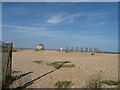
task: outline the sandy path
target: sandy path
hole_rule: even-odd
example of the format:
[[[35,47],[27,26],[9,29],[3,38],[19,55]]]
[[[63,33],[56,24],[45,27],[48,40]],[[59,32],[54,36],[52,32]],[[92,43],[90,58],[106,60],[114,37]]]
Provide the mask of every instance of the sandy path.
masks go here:
[[[32,80],[52,70],[54,70],[54,68],[45,64],[38,64],[33,62],[36,61],[52,62],[57,61],[69,61],[77,67],[73,68],[62,68],[41,78],[37,80],[30,86],[28,87],[37,88],[53,88],[55,83],[58,81],[63,81],[68,80],[66,81],[71,81],[77,85],[77,86],[74,87],[82,87],[86,85],[89,80],[95,76],[96,74],[101,72],[101,76],[103,80],[118,80],[118,55],[116,54],[100,54],[90,55],[90,53],[79,53],[81,52],[75,53],[62,53],[55,51],[43,51],[26,50],[26,51],[13,52],[13,71],[21,71],[22,73],[33,72],[31,75],[31,78]],[[30,81],[29,79],[28,81]]]

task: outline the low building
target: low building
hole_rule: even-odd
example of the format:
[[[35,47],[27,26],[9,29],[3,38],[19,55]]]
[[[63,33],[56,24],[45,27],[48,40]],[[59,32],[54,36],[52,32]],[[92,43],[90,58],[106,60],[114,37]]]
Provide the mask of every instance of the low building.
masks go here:
[[[44,50],[44,48],[43,44],[40,43],[37,47],[37,49],[42,50]]]

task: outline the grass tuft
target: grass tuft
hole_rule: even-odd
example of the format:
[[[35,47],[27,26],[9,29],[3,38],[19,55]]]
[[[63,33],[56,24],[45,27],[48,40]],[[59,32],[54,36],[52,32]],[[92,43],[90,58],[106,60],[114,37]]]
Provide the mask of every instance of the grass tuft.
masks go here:
[[[76,66],[73,64],[70,65],[65,65],[61,66],[64,68],[68,67],[72,68]]]
[[[33,61],[36,63],[40,64],[44,61]]]
[[[69,88],[73,85],[71,81],[59,81],[55,83],[54,86],[58,88]]]
[[[74,64],[70,64],[70,65],[62,65],[63,63],[72,63],[70,61],[65,61],[65,62],[64,61],[57,61],[57,62],[50,63],[49,65],[53,66],[54,68],[59,68],[61,66],[61,68],[66,68],[66,67],[69,67],[72,68],[72,67],[75,67],[75,65]],[[61,65],[62,65],[62,66]]]
[[[120,85],[120,81],[116,81],[107,80],[100,82],[108,85]]]

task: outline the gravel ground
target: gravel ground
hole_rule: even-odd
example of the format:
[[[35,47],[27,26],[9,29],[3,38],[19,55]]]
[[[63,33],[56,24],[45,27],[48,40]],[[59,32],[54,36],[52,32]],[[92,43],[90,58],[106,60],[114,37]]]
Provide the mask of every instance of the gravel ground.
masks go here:
[[[113,80],[117,81],[118,79],[118,55],[116,54],[100,54],[96,53],[95,55],[91,55],[90,53],[78,52],[69,53],[54,51],[49,50],[41,51],[27,50],[25,51],[13,52],[13,65],[12,67],[13,71],[19,71],[23,73],[21,74],[27,73],[27,74],[29,77],[23,79],[25,80],[23,81],[28,82],[33,80],[35,81],[26,88],[54,88],[54,84],[58,81],[71,81],[75,84],[71,87],[75,88],[78,88],[85,87],[88,83],[90,80],[95,78],[95,76],[100,75],[102,81],[103,80]],[[39,76],[41,76],[55,69],[55,68],[46,64],[46,63],[53,62],[55,61],[71,61],[71,64],[73,64],[76,66],[73,68],[61,68],[57,70],[42,77]],[[42,64],[38,64],[33,61],[43,61],[43,63]],[[36,79],[36,78],[41,77],[38,79]],[[30,73],[27,72],[33,72],[31,73]]]

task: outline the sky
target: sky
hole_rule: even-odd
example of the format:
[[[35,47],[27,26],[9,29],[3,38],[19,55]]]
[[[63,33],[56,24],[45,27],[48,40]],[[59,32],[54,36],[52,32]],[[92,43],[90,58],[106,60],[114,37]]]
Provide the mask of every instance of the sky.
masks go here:
[[[68,0],[2,0],[2,2],[68,2]],[[69,0],[69,2],[119,2],[119,0]]]
[[[118,49],[118,3],[116,2],[86,2],[33,2],[20,2],[12,3],[14,2],[7,3],[9,2],[3,2],[2,5],[2,29],[3,41],[6,42],[13,42],[14,46],[14,47],[29,48],[36,48],[39,43],[42,43],[45,47],[45,49],[55,49],[64,48],[64,49],[68,46],[70,49],[73,45],[74,49],[75,47],[79,47],[87,48],[85,47],[92,48],[98,48],[99,50],[108,51],[117,51]]]

